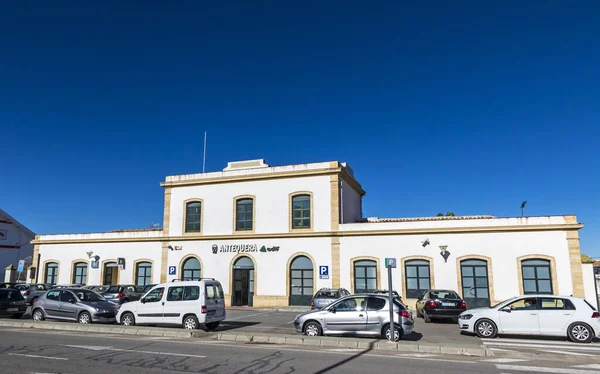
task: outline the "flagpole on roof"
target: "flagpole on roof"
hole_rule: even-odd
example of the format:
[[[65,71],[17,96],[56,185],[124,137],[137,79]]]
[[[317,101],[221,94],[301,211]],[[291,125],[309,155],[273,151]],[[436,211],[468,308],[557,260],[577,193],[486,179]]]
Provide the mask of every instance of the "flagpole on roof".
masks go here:
[[[205,130],[204,137],[204,144],[203,161],[203,167],[202,171],[204,174],[205,170],[206,152],[206,143],[207,133]]]

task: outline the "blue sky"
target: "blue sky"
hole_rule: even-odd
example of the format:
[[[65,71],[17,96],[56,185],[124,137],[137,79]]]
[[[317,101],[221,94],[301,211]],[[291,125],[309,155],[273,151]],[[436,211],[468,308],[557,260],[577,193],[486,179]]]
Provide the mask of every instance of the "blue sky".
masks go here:
[[[158,184],[168,175],[202,171],[202,136],[208,131],[207,171],[222,170],[227,161],[262,158],[272,165],[338,160],[350,163],[367,193],[363,209],[365,216],[426,216],[450,210],[458,215],[483,214],[517,217],[521,201],[528,200],[526,215],[576,214],[586,226],[580,233],[583,252],[600,257],[599,178],[600,64],[598,2],[578,1],[430,2],[426,4],[390,1],[360,2],[248,2],[150,1],[20,2],[4,3],[0,18],[0,129],[3,159],[0,193],[2,207],[37,233],[89,232],[148,226],[162,220],[163,190]]]

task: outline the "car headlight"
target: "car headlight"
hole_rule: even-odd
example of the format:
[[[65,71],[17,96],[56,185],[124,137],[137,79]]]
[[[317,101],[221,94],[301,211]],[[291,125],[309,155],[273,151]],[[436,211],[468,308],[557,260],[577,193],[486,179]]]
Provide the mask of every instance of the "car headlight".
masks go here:
[[[471,314],[463,314],[465,315],[461,315],[460,314],[459,319],[465,320],[468,320],[472,318],[474,316]]]

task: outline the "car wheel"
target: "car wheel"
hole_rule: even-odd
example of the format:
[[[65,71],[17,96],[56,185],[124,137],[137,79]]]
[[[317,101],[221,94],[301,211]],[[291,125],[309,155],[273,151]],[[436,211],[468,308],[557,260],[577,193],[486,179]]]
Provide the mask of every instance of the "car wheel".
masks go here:
[[[304,327],[304,334],[307,336],[314,337],[323,335],[322,334],[322,328],[320,324],[316,322],[312,321],[307,323]]]
[[[182,323],[184,328],[190,330],[197,329],[199,325],[197,318],[193,315],[192,315],[184,318],[183,323]]]
[[[44,315],[41,309],[37,309],[33,311],[32,315],[32,319],[35,321],[42,321],[45,319],[44,316]]]
[[[218,321],[216,322],[207,323],[205,324],[206,328],[210,331],[213,331],[217,329],[220,324],[220,321]]]
[[[429,323],[431,322],[431,318],[429,316],[426,312],[427,311],[423,310],[423,314],[422,315],[425,323]]]
[[[481,338],[494,338],[497,334],[497,329],[495,325],[492,321],[485,319],[478,321],[475,325],[475,331],[477,335]]]
[[[124,313],[121,317],[121,324],[125,326],[135,326],[135,318],[133,314],[128,312],[126,313]]]
[[[575,323],[570,326],[568,330],[568,335],[570,339],[574,342],[579,343],[590,343],[594,336],[592,329],[586,324],[582,323]]]
[[[92,318],[90,314],[90,313],[84,311],[79,314],[78,321],[81,324],[87,324],[92,323]]]
[[[396,342],[401,340],[403,336],[403,331],[399,326],[395,324],[394,327],[394,341]],[[386,325],[383,330],[382,336],[387,340],[390,341],[391,331],[390,325]]]
[[[23,313],[20,313],[12,315],[12,318],[17,319],[19,319],[23,317]]]

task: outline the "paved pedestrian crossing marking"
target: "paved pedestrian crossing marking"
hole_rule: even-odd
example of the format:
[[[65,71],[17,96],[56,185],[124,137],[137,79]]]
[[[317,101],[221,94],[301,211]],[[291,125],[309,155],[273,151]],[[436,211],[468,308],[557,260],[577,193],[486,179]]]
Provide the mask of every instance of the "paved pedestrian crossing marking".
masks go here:
[[[579,368],[583,368],[596,369],[600,370],[600,364],[588,364],[584,365],[576,365],[572,367]]]
[[[481,362],[498,363],[506,363],[519,362],[528,361],[530,360],[522,359],[518,359],[502,358],[499,358],[495,359],[491,359],[481,360]]]
[[[566,351],[552,350],[544,350],[545,352],[550,353],[554,353],[567,355],[580,356],[589,356],[594,357],[598,355],[594,354],[591,354],[575,352]]]
[[[507,371],[517,371],[533,373],[541,373],[564,374],[600,374],[600,371],[594,370],[575,369],[569,368],[555,368],[549,367],[529,366],[511,365],[497,364],[496,367],[498,370]]]

